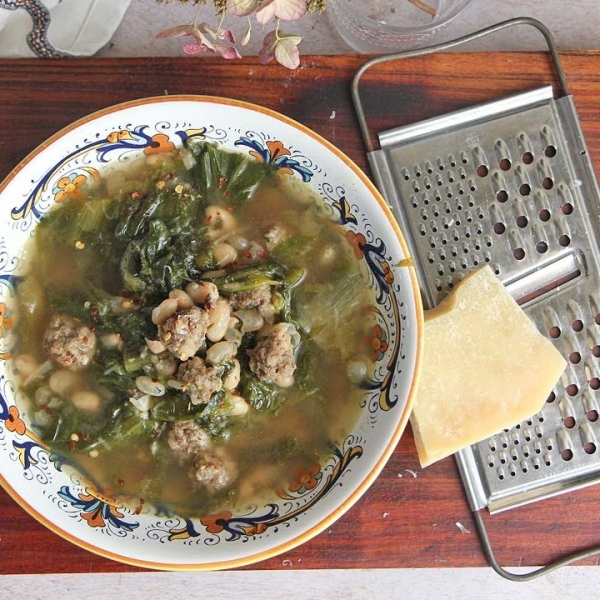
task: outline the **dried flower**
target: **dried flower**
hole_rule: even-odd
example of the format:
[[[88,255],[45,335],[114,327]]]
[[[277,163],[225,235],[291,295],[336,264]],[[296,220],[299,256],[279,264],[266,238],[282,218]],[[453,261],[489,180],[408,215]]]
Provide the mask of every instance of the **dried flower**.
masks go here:
[[[259,57],[260,64],[265,64],[274,59],[286,68],[295,69],[300,65],[300,55],[298,46],[302,40],[302,36],[286,33],[280,29],[280,21],[296,21],[307,13],[320,13],[326,9],[326,0],[211,0],[220,21],[216,28],[204,22],[198,23],[199,11],[191,23],[160,31],[155,37],[159,38],[182,37],[192,37],[191,41],[183,45],[183,50],[186,54],[193,55],[204,53],[218,54],[227,59],[241,58],[236,40],[231,30],[223,27],[226,16],[245,17],[248,21],[248,28],[238,44],[243,47],[248,43],[252,34],[252,15],[261,26],[271,22],[275,22],[275,28],[265,35]],[[209,0],[179,0],[180,4],[203,5]],[[172,0],[157,0],[158,3],[167,3]]]

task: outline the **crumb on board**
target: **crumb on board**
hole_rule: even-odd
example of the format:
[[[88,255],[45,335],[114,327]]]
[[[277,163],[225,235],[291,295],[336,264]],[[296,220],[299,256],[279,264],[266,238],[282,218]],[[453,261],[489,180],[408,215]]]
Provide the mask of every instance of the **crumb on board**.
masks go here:
[[[458,522],[455,523],[456,526],[462,534],[466,534],[470,533],[470,532],[462,523]]]

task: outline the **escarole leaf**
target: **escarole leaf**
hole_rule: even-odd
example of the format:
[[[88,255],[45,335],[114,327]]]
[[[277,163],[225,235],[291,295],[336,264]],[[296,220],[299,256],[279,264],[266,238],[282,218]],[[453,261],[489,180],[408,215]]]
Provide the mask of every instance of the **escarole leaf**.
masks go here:
[[[206,404],[194,405],[186,398],[180,394],[165,394],[160,399],[151,411],[152,417],[160,421],[164,421],[175,422],[192,420],[197,418],[203,413],[206,408]]]
[[[218,287],[220,291],[227,293],[240,292],[248,292],[253,291],[265,285],[274,286],[278,286],[285,282],[285,270],[280,264],[274,261],[267,261],[267,262],[255,265],[250,265],[239,269],[230,273],[208,279]]]
[[[189,146],[196,162],[191,171],[193,182],[201,196],[206,199],[207,204],[238,206],[244,204],[255,189],[268,174],[268,170],[264,164],[238,152],[229,152],[218,148],[214,145],[206,143],[194,143]]]
[[[77,451],[88,452],[95,449],[109,449],[120,446],[134,445],[142,440],[156,439],[160,434],[162,423],[152,418],[144,418],[138,414],[130,403],[126,402],[114,410],[104,429],[97,435],[92,436],[90,441],[76,447]]]

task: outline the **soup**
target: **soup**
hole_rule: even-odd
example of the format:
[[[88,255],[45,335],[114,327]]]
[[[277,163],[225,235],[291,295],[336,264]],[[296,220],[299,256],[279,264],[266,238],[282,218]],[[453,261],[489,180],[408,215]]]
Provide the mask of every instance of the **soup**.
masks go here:
[[[17,287],[20,340],[15,362],[22,405],[36,434],[62,459],[77,466],[101,492],[125,502],[146,503],[193,517],[216,509],[246,506],[298,489],[295,483],[342,443],[360,413],[361,383],[372,370],[365,342],[371,322],[369,316],[374,299],[344,233],[334,224],[322,199],[306,185],[241,153],[229,152],[204,142],[149,162],[144,157],[124,170],[107,171],[97,184],[80,197],[72,197],[42,218],[25,252],[25,275]]]

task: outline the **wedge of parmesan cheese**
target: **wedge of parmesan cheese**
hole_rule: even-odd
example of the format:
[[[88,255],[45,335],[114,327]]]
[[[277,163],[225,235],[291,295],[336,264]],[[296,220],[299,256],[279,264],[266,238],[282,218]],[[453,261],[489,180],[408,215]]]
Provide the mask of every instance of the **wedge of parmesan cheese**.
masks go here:
[[[552,342],[541,334],[487,265],[465,277],[439,305],[425,314],[424,345],[420,377],[411,419],[420,462],[424,467],[529,418],[540,411],[565,368],[566,362]]]

